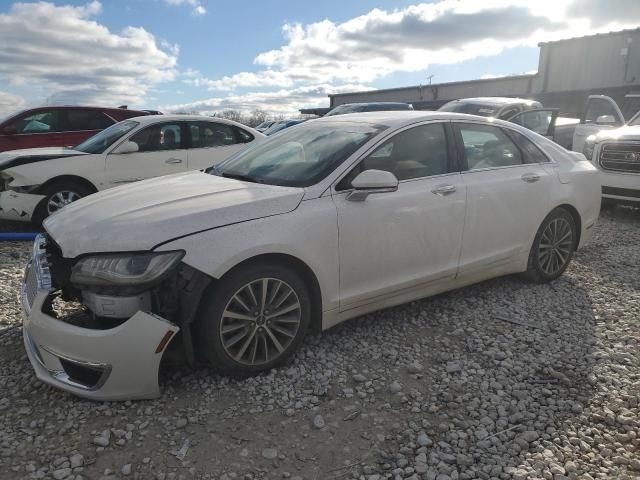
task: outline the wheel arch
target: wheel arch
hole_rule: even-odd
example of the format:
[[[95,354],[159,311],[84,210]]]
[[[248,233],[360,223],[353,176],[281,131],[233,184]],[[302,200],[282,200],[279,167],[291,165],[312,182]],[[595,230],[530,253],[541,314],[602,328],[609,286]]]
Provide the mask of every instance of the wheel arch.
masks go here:
[[[83,177],[75,175],[59,175],[48,180],[44,183],[38,187],[37,192],[40,193],[44,191],[48,186],[58,183],[68,182],[73,183],[79,184],[83,186],[92,191],[92,193],[96,193],[98,190],[92,182]]]
[[[219,279],[214,279],[212,284],[214,289],[216,283],[223,281],[225,276],[234,271],[253,265],[261,263],[266,263],[287,266],[299,274],[309,289],[312,303],[310,329],[316,333],[322,331],[322,294],[319,281],[316,275],[307,263],[297,257],[290,254],[278,253],[263,253],[247,258],[235,265],[224,273]]]

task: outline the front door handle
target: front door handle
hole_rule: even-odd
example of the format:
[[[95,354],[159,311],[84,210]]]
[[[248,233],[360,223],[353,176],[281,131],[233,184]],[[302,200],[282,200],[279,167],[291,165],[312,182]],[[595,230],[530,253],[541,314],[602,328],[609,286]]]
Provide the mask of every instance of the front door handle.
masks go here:
[[[540,176],[538,174],[532,173],[526,173],[521,176],[522,180],[528,183],[534,183],[540,180]]]
[[[169,158],[169,159],[165,161],[165,163],[170,164],[175,164],[182,163],[183,161],[182,159],[178,158]]]
[[[456,191],[456,187],[455,185],[447,184],[442,184],[444,185],[439,185],[434,187],[431,191],[433,193],[437,195],[444,196],[455,192]]]

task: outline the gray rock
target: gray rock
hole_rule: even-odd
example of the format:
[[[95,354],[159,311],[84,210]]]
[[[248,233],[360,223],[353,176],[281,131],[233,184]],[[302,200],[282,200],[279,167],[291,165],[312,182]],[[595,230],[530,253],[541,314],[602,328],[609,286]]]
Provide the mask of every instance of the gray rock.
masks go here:
[[[446,366],[446,372],[449,373],[458,373],[462,371],[462,367],[460,363],[459,362],[451,361],[453,362],[448,362]]]
[[[389,385],[389,389],[391,393],[397,393],[401,391],[402,391],[402,386],[399,382],[395,381],[394,381]]]
[[[68,468],[63,468],[53,471],[53,476],[55,480],[60,480],[68,478],[72,473],[72,469],[67,467]]]
[[[273,459],[277,458],[278,454],[276,449],[274,448],[266,448],[262,450],[262,456],[266,459]]]
[[[321,429],[325,427],[325,421],[322,415],[318,414],[314,416],[313,420],[313,424],[314,428],[319,429]]]

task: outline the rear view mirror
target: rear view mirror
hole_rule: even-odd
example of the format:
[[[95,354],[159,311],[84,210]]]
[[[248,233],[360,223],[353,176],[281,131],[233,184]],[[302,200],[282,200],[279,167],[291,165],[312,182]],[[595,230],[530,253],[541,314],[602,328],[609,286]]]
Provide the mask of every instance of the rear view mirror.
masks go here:
[[[138,144],[132,141],[126,141],[117,147],[113,152],[115,154],[125,154],[137,152],[139,151],[139,147]]]
[[[386,171],[372,169],[366,170],[357,175],[351,183],[354,190],[348,195],[347,199],[353,201],[364,201],[369,194],[392,192],[398,190],[398,179],[393,173]]]
[[[598,124],[612,124],[616,123],[616,121],[613,115],[602,115],[597,117],[596,122]]]

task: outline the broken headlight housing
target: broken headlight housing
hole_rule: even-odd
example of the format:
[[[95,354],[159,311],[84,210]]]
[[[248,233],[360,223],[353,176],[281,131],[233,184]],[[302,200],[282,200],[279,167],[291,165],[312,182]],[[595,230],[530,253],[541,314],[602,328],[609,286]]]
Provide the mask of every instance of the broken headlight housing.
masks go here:
[[[185,251],[170,251],[168,252],[144,252],[122,253],[92,255],[81,258],[71,269],[71,282],[77,286],[127,286],[144,287],[153,285],[167,276],[180,261],[184,257]]]

